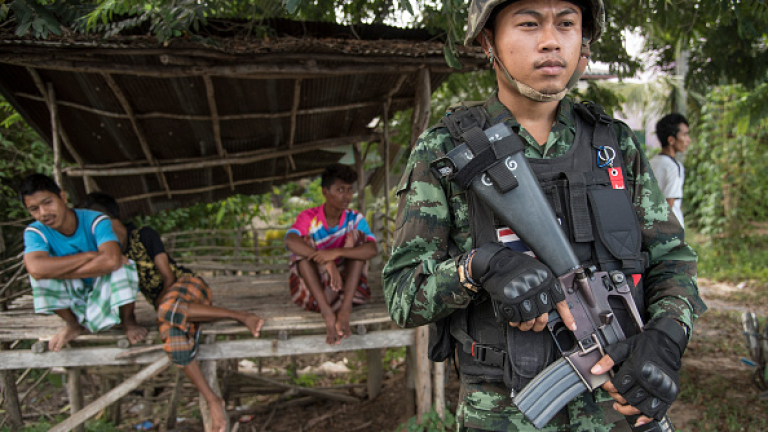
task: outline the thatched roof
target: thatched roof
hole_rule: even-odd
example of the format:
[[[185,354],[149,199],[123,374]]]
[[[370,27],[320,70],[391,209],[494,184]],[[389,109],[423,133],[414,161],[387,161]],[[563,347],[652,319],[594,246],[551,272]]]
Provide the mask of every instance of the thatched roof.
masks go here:
[[[210,36],[204,40],[177,39],[163,47],[148,36],[122,36],[105,40],[76,34],[43,41],[4,36],[0,42],[0,92],[44,138],[53,145],[50,97],[54,99],[63,159],[75,165],[64,169],[66,186],[78,199],[88,190],[101,190],[117,196],[126,214],[149,213],[194,202],[218,200],[234,193],[254,194],[271,190],[272,185],[319,173],[327,164],[341,158],[340,147],[383,139],[368,126],[387,109],[387,116],[414,106],[420,69],[429,71],[429,93],[455,71],[445,64],[442,42],[432,39],[428,32],[379,26],[346,27],[333,24],[275,21],[272,25],[276,36],[268,39]],[[481,50],[459,48],[464,71],[484,67]]]

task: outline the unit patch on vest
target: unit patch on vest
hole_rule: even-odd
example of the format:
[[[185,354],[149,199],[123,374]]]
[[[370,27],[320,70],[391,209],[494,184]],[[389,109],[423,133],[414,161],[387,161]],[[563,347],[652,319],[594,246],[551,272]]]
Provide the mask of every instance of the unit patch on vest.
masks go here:
[[[496,229],[497,237],[498,241],[504,245],[512,250],[519,252],[524,253],[530,256],[535,257],[535,255],[530,249],[511,229],[505,227]]]

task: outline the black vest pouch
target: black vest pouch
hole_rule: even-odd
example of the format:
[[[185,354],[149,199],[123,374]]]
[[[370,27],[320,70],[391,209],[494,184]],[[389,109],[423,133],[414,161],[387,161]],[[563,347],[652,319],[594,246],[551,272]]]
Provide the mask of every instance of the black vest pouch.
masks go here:
[[[625,190],[604,188],[606,189],[593,189],[588,191],[591,208],[599,228],[597,231],[604,246],[610,253],[614,259],[620,261],[625,273],[640,273],[644,272],[641,250],[641,235],[639,230],[632,227],[637,227],[639,223],[629,198]],[[605,257],[598,257],[599,262]]]
[[[505,333],[508,359],[511,359],[504,369],[504,384],[509,388],[518,392],[551,363],[555,360],[555,351],[552,336],[548,330],[539,332],[529,331],[522,331],[505,323]]]

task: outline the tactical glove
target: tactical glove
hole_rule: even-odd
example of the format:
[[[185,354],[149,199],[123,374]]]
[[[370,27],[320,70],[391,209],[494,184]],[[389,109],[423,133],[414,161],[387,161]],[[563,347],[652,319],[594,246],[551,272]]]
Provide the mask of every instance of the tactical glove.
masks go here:
[[[642,333],[625,340],[606,347],[606,352],[614,362],[621,365],[612,382],[621,395],[627,400],[628,404],[635,407],[645,415],[661,421],[669,407],[679,394],[679,372],[681,365],[681,358],[686,347],[688,339],[684,328],[672,318],[665,317],[650,322]]]
[[[538,260],[523,253],[515,251],[496,243],[488,243],[476,249],[471,261],[471,277],[501,306],[497,309],[505,322],[523,322],[531,320],[554,309],[556,303],[566,298],[558,281],[549,268]]]

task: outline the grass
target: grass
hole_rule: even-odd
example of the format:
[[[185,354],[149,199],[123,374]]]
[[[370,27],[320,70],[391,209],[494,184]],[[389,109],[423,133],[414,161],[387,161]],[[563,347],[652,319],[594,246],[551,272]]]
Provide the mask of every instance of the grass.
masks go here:
[[[758,397],[759,391],[752,381],[753,370],[748,369],[740,364],[739,358],[748,356],[744,340],[741,334],[740,312],[709,311],[697,321],[697,334],[691,342],[685,356],[681,373],[681,393],[677,402],[683,405],[688,414],[695,414],[695,418],[686,424],[685,431],[720,431],[724,432],[761,431],[768,431],[768,401],[761,401]]]
[[[768,236],[754,236],[737,239],[728,239],[708,238],[693,232],[687,234],[687,239],[699,256],[698,270],[699,276],[719,281],[736,282],[748,281],[765,285],[768,284]]]

